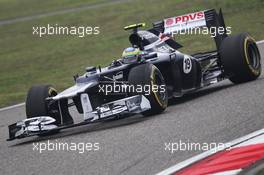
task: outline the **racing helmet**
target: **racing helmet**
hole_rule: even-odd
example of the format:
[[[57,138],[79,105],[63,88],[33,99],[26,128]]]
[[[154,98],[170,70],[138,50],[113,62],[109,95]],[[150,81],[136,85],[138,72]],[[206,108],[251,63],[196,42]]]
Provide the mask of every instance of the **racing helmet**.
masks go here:
[[[139,57],[143,54],[145,53],[138,48],[130,47],[129,47],[127,48],[123,51],[122,56],[123,62],[128,64],[137,62]]]

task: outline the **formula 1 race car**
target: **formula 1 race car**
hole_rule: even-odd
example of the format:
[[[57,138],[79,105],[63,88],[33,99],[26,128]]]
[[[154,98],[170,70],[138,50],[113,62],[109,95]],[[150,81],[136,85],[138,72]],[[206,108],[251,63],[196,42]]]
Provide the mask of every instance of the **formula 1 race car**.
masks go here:
[[[153,23],[153,28],[146,30],[139,30],[140,27],[144,27],[144,23],[135,24],[125,27],[125,30],[131,30],[132,32],[129,37],[131,47],[125,49],[120,59],[115,60],[108,66],[103,68],[99,67],[88,67],[85,74],[81,76],[74,75],[75,85],[64,91],[59,93],[50,85],[33,86],[29,91],[26,101],[26,111],[27,119],[18,122],[9,126],[9,140],[36,135],[43,135],[55,133],[62,129],[93,123],[99,121],[133,115],[134,114],[142,114],[146,116],[162,113],[167,107],[169,98],[180,97],[187,93],[193,92],[209,85],[217,83],[225,79],[229,79],[234,83],[241,83],[257,79],[261,73],[261,67],[260,54],[257,45],[253,38],[246,33],[242,33],[234,36],[228,36],[226,29],[222,12],[217,13],[215,9],[213,9],[165,19],[161,21]],[[191,55],[183,54],[177,50],[182,46],[171,37],[174,33],[183,30],[203,27],[215,30],[223,27],[222,33],[217,32],[214,38],[217,50],[213,51]],[[78,112],[83,114],[84,121],[78,123],[74,123],[69,111],[70,106],[75,106]]]

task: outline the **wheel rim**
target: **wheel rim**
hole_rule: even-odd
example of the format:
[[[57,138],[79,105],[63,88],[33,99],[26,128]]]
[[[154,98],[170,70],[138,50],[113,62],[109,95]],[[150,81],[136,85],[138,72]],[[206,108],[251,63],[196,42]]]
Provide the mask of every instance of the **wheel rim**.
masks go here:
[[[248,45],[247,50],[249,65],[254,69],[258,69],[260,65],[260,57],[257,47],[255,43],[250,42]]]

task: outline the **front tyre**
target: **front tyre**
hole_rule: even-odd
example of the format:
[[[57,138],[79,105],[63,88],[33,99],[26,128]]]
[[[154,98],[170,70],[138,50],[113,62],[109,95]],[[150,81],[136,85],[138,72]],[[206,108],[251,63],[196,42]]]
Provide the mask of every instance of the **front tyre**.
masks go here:
[[[255,40],[246,33],[242,33],[234,36],[229,36],[223,40],[220,50],[220,56],[224,71],[226,76],[234,83],[241,83],[254,80],[258,78],[260,76],[261,72],[261,59],[259,51],[256,43]]]
[[[49,112],[48,107],[46,103],[46,98],[56,96],[57,94],[57,92],[52,86],[48,85],[37,85],[39,86],[34,86],[29,89],[26,101],[26,112],[27,118],[31,118],[41,116],[49,116],[50,113]]]
[[[161,73],[155,65],[147,63],[135,67],[130,70],[128,78],[128,82],[135,87],[141,86],[142,89],[146,89],[147,86],[149,91],[149,92],[144,91],[143,93],[134,92],[134,94],[141,94],[145,95],[148,100],[150,101],[151,109],[142,113],[143,115],[148,116],[158,114],[164,111],[166,108],[168,104],[168,97],[166,85],[163,77]]]
[[[59,115],[55,115],[50,112],[46,102],[46,98],[55,96],[57,95],[57,91],[52,86],[48,85],[37,85],[39,86],[35,86],[31,87],[28,93],[26,101],[26,112],[27,118],[30,118],[42,116],[50,116],[56,119],[56,124],[59,125],[61,121]],[[58,130],[54,130],[44,134],[40,134],[39,136],[43,136],[55,134],[56,133],[60,131]]]

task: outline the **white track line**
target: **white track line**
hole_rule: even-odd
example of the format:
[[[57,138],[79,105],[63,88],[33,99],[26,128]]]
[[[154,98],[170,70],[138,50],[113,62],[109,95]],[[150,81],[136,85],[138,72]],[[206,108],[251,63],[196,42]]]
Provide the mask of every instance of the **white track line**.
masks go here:
[[[19,104],[7,107],[2,108],[1,107],[0,112],[8,110],[15,108],[20,107],[24,105],[25,105],[25,103],[21,103]],[[263,44],[264,42],[264,40],[260,40],[262,41],[258,41],[255,43],[259,44]]]
[[[80,7],[71,8],[62,10],[60,10],[52,12],[45,13],[43,14],[39,14],[31,16],[19,17],[12,19],[0,20],[0,27],[1,25],[12,24],[14,23],[28,21],[38,19],[45,17],[49,17],[52,16],[65,14],[69,13],[78,12],[85,10],[92,9],[100,7],[108,6],[109,5],[121,3],[129,1],[130,0],[111,0],[113,1],[98,3],[94,4],[90,4],[86,5],[85,4]]]
[[[20,107],[25,105],[25,103],[21,103],[11,106],[5,107],[0,109],[0,112],[5,111],[16,108]]]
[[[263,44],[264,42],[264,40],[260,40],[262,41],[258,41],[255,43],[259,44]]]
[[[19,103],[21,104],[17,104],[12,106],[5,107],[0,109],[0,112],[4,111],[9,110],[20,107],[25,105],[25,103]]]

